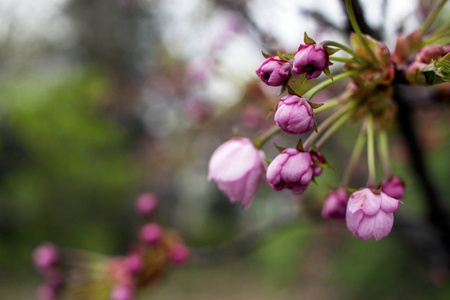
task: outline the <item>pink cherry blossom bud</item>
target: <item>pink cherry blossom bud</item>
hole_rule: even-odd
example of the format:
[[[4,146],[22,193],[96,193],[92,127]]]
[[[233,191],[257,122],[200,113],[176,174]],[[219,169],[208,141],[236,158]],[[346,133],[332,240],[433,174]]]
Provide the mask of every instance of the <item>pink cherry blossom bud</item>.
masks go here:
[[[313,110],[311,106],[305,98],[302,98],[295,95],[288,94],[281,99],[277,107],[276,114],[275,112],[274,120],[279,127],[284,131],[291,134],[298,134],[305,133],[311,130],[314,126],[314,115]]]
[[[139,233],[139,237],[141,241],[148,245],[156,245],[160,240],[163,234],[163,231],[160,225],[155,223],[149,223],[144,225],[141,229]]]
[[[402,199],[404,196],[405,187],[405,183],[404,181],[400,179],[401,178],[395,175],[391,177],[384,180],[381,185],[382,187],[382,192],[393,198],[398,199]]]
[[[414,61],[406,68],[405,73],[405,78],[411,83],[423,85],[425,85],[428,83],[426,78],[424,74],[423,73],[424,68],[427,67],[427,64],[418,61]]]
[[[448,51],[441,45],[436,44],[434,45],[427,45],[422,48],[416,56],[415,59],[417,61],[429,64],[430,63],[443,57]]]
[[[322,154],[318,152],[314,152],[310,151],[311,157],[313,161],[313,163],[316,162],[323,164],[324,164],[326,160],[323,154]],[[318,166],[314,165],[313,170],[313,174],[314,176],[318,176],[322,174],[323,168]]]
[[[321,44],[313,44],[305,45],[301,44],[298,51],[295,55],[294,59],[292,71],[294,75],[300,75],[306,73],[306,79],[310,79],[317,78],[322,72],[327,64],[330,65],[329,59],[325,49]]]
[[[154,195],[150,193],[142,193],[136,200],[135,204],[135,208],[137,213],[143,216],[148,216],[152,214],[156,209],[158,205],[157,199],[156,199],[155,195]]]
[[[46,284],[39,286],[37,290],[37,295],[40,300],[52,300],[57,299],[57,293],[56,289]]]
[[[172,246],[169,251],[169,258],[171,262],[177,265],[184,265],[188,260],[190,255],[189,250],[184,244],[179,243]]]
[[[244,138],[234,138],[219,146],[212,155],[209,164],[209,169],[208,180],[213,180],[217,183],[218,187],[229,199],[232,203],[239,202],[245,209],[249,206],[259,188],[264,176],[265,167],[264,162],[264,153],[256,148],[250,139]]]
[[[346,189],[342,187],[336,190],[335,190],[329,194],[323,206],[321,214],[323,218],[328,219],[345,219],[348,197]]]
[[[256,71],[256,73],[261,79],[265,83],[270,86],[280,86],[284,84],[289,79],[291,66],[290,63],[282,60],[278,56],[274,56],[266,59]]]
[[[60,251],[58,247],[51,243],[43,243],[34,250],[33,255],[33,260],[36,267],[40,270],[47,270],[55,265],[59,261],[60,257]]]
[[[130,274],[132,275],[136,275],[140,273],[143,269],[144,267],[144,263],[139,253],[133,252],[131,253],[130,253],[125,257],[124,262],[125,267]]]
[[[305,152],[301,152],[293,148],[286,149],[271,162],[267,170],[267,180],[270,186],[277,192],[286,188],[291,189],[293,194],[300,194],[304,192],[312,180],[313,174],[313,164],[310,153]]]
[[[134,299],[134,289],[132,286],[128,285],[118,285],[114,287],[111,293],[110,298],[112,300],[130,300]]]
[[[387,236],[390,232],[393,226],[394,218],[393,214],[398,208],[400,201],[389,196],[382,192],[376,193],[368,188],[363,188],[353,193],[350,197],[347,205],[346,216],[346,222],[348,230],[356,237],[365,240],[369,240],[372,236],[377,241]]]

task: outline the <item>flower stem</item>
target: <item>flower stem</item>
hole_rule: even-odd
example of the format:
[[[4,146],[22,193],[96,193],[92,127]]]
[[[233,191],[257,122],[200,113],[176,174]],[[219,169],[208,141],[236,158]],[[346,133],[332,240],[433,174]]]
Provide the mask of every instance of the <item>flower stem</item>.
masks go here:
[[[319,134],[320,133],[327,128],[344,114],[351,109],[354,105],[353,103],[349,103],[349,104],[343,107],[339,110],[338,110],[331,115],[320,124],[317,129],[317,132],[315,131],[312,133],[310,135],[307,139],[303,144],[304,148],[306,149],[310,144],[316,140]]]
[[[268,130],[254,139],[254,142],[257,148],[260,149],[267,143],[270,139],[281,131],[281,129],[278,125],[274,124],[276,125],[271,126]]]
[[[435,8],[426,21],[425,21],[420,30],[422,34],[430,27],[445,4],[448,1],[446,0],[441,0],[441,1],[437,7]]]
[[[378,150],[381,160],[384,172],[384,177],[389,177],[391,172],[390,171],[390,162],[388,148],[388,138],[387,133],[385,130],[381,130],[378,134],[378,142],[377,147],[378,145]]]
[[[366,49],[372,61],[372,62],[376,62],[376,59],[372,51],[372,50],[367,43],[366,39],[364,38],[357,22],[356,19],[351,1],[352,0],[345,0],[345,5],[347,9],[349,19],[351,24],[354,31],[357,35],[363,45]]]
[[[324,103],[324,105],[318,108],[314,109],[314,114],[317,114],[332,108],[341,103],[341,100],[336,98],[329,100],[328,101]]]
[[[369,175],[368,177],[367,186],[371,187],[375,187],[376,183],[376,174],[374,148],[374,124],[373,115],[369,114],[368,118],[367,131],[367,147],[368,169]]]
[[[316,144],[316,148],[320,148],[323,143],[338,130],[341,126],[345,124],[351,116],[351,114],[347,114],[349,113],[345,114],[332,125],[322,136]]]
[[[337,75],[332,79],[334,80],[329,79],[322,82],[312,88],[306,93],[305,97],[309,100],[318,92],[323,89],[327,87],[335,82],[350,76],[353,75],[354,72],[352,71],[348,71]]]
[[[328,46],[333,46],[338,48],[346,52],[354,57],[354,58],[362,60],[366,62],[370,62],[367,58],[359,54],[352,49],[340,43],[333,41],[325,41],[321,43],[323,44],[321,45]],[[332,58],[334,57],[330,57],[330,59]]]
[[[347,186],[351,175],[353,172],[360,157],[362,151],[365,144],[366,138],[366,131],[365,124],[362,124],[360,132],[356,140],[355,145],[350,158],[346,169],[342,178],[341,185],[342,186]]]
[[[328,58],[332,61],[341,62],[354,62],[354,59],[353,58],[339,57],[330,57]]]

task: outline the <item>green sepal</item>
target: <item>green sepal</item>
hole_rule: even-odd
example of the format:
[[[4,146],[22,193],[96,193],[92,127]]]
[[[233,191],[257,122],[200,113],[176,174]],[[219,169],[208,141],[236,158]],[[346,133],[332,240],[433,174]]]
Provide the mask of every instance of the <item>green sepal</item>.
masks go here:
[[[261,149],[261,136],[259,135],[254,139],[252,141],[254,145],[256,147],[254,148]]]
[[[313,109],[316,109],[324,105],[324,103],[315,103],[308,101],[308,102]]]
[[[271,165],[269,164],[273,161],[270,159],[266,158],[265,160],[268,166],[269,165]]]
[[[357,189],[355,189],[347,186],[343,186],[343,188],[345,188],[348,192],[353,193],[359,190]]]
[[[302,141],[300,138],[296,146],[296,149],[300,152],[305,152]]]
[[[326,46],[324,47],[328,56],[330,56],[338,52],[339,50],[340,52],[340,49],[328,47]]]
[[[333,80],[330,70],[328,65],[325,65],[324,70],[323,68],[323,73],[332,80]]]
[[[278,95],[279,95],[283,94],[286,90],[286,84],[283,84],[281,87],[280,91]]]
[[[289,53],[287,54],[283,54],[283,57],[287,59],[293,60],[295,55],[295,53]]]
[[[279,146],[274,143],[273,144],[280,153],[282,153],[286,148]]]
[[[381,186],[376,190],[372,190],[373,193],[378,195],[379,194],[382,192],[382,187]]]
[[[313,127],[315,132],[318,133],[318,130],[316,121],[314,118],[314,123]]]
[[[306,32],[304,32],[304,43],[308,45],[315,44],[316,44],[316,42],[308,36]]]
[[[311,182],[312,182],[317,185],[317,183],[314,176],[311,178]]]
[[[273,56],[265,53],[266,52],[261,51],[261,52],[263,56],[263,57],[267,59],[267,58],[271,58]]]
[[[430,84],[437,84],[445,82],[450,82],[450,53],[447,53],[445,56],[440,59],[435,61],[426,67],[424,68],[423,73]]]
[[[332,166],[327,163],[322,163],[313,159],[313,164],[318,167],[322,168],[326,168],[330,169],[334,171],[335,170]]]
[[[283,61],[287,61],[287,60],[284,56],[284,54],[283,54],[279,51],[277,51],[277,56]]]

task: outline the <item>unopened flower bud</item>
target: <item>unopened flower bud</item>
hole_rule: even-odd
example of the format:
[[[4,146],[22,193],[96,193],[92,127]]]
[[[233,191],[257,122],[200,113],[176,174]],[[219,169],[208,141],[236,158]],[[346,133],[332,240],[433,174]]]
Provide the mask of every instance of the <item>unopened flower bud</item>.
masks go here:
[[[135,204],[135,208],[137,213],[143,216],[148,216],[152,214],[156,209],[158,205],[157,199],[156,199],[155,195],[154,195],[150,193],[142,193],[136,200]]]
[[[348,201],[348,197],[347,192],[345,188],[342,187],[336,190],[335,190],[329,194],[323,206],[321,214],[323,218],[328,219],[345,219],[347,203]]]
[[[368,188],[363,188],[353,193],[349,199],[346,212],[346,222],[348,230],[356,237],[365,240],[369,240],[372,236],[377,241],[387,236],[390,232],[393,226],[394,218],[393,214],[398,208],[400,201],[389,196],[382,192],[377,193]]]
[[[133,252],[127,255],[124,259],[124,263],[125,267],[130,274],[132,275],[136,275],[140,273],[143,269],[144,267],[144,263],[139,253]]]
[[[436,44],[434,45],[427,45],[422,48],[421,49],[417,55],[416,54],[415,60],[421,62],[428,64],[443,57],[448,51],[441,45]]]
[[[322,72],[327,64],[331,64],[329,61],[328,56],[324,47],[320,44],[313,44],[305,45],[301,44],[298,51],[295,55],[294,58],[293,66],[292,70],[293,74],[300,75],[306,73],[306,79],[310,79],[317,78]]]
[[[398,176],[393,176],[384,180],[381,185],[382,189],[382,192],[393,198],[397,199],[401,199],[404,197],[405,187],[405,182]]]
[[[427,79],[423,73],[424,68],[428,65],[427,64],[417,61],[413,61],[406,69],[405,74],[405,78],[411,83],[423,85],[427,85],[428,83]]]
[[[310,153],[305,152],[301,152],[293,148],[287,148],[272,161],[267,170],[267,180],[270,186],[276,191],[280,191],[284,189],[291,189],[293,194],[300,194],[304,192],[311,182],[313,175],[313,164]]]
[[[213,153],[209,162],[209,169],[208,180],[213,180],[217,183],[218,187],[229,199],[232,203],[237,202],[241,203],[244,208],[248,207],[259,188],[263,178],[265,169],[263,152],[259,150],[253,145],[252,141],[246,138],[234,138],[223,144]]]
[[[134,299],[134,289],[132,286],[128,285],[118,285],[113,288],[113,289],[110,296],[110,300],[130,300]]]
[[[172,246],[169,250],[169,258],[171,262],[177,265],[182,265],[186,263],[190,255],[189,250],[185,245],[181,243],[177,243]]]
[[[311,130],[314,126],[314,115],[313,110],[311,106],[305,98],[299,97],[295,95],[288,94],[281,99],[277,107],[276,114],[275,112],[274,120],[279,127],[284,131],[291,134],[298,134],[305,133]]]
[[[141,229],[139,233],[139,237],[141,241],[148,245],[156,245],[160,241],[163,234],[163,231],[160,225],[155,223],[149,223],[144,225]]]
[[[51,243],[44,243],[36,248],[33,253],[33,259],[34,263],[39,270],[47,270],[56,264],[57,264],[60,258],[60,251],[58,247]]]
[[[264,60],[260,67],[256,70],[256,74],[260,77],[263,82],[270,86],[280,86],[286,83],[290,76],[290,70],[291,66],[289,62],[281,60],[278,56],[274,56],[268,58]]]

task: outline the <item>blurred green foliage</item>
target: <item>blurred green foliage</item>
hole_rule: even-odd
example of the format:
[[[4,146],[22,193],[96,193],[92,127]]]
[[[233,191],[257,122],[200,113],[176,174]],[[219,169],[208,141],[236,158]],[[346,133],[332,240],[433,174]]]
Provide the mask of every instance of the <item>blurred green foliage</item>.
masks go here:
[[[102,111],[102,100],[108,87],[105,75],[98,70],[89,69],[76,71],[57,78],[42,78],[30,80],[7,79],[0,82],[0,104],[1,108],[0,131],[0,240],[0,265],[10,268],[19,269],[30,264],[30,253],[35,246],[44,240],[49,240],[67,247],[86,247],[91,250],[110,251],[119,247],[128,230],[124,228],[121,216],[130,211],[129,207],[140,179],[140,172],[131,157],[125,130]]]

